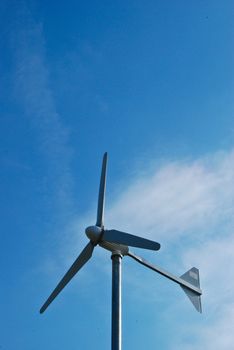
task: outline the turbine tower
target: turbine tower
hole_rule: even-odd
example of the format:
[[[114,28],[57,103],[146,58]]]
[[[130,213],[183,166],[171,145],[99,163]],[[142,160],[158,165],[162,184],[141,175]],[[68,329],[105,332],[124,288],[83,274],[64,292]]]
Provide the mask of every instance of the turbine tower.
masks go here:
[[[104,224],[104,213],[107,163],[107,152],[103,157],[98,199],[97,214],[96,224],[86,228],[85,232],[89,240],[89,242],[48,298],[41,308],[39,313],[43,313],[51,303],[75,275],[85,264],[91,258],[94,248],[98,245],[108,250],[112,253],[111,257],[112,261],[112,327],[111,350],[121,350],[122,346],[121,323],[122,316],[121,313],[122,309],[121,304],[121,264],[123,256],[129,256],[141,264],[171,280],[180,285],[198,312],[202,312],[201,303],[201,296],[202,292],[200,288],[199,274],[199,270],[194,267],[181,276],[177,277],[161,268],[150,263],[129,251],[129,246],[158,251],[160,248],[160,244],[151,240],[113,229],[109,230],[105,229]]]

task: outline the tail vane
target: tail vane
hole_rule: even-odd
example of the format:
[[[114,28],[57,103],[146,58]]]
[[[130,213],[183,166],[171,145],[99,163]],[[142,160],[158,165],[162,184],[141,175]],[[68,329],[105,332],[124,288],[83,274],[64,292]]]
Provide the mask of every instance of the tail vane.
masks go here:
[[[199,271],[197,268],[193,267],[180,277],[187,282],[188,282],[198,288],[200,288]],[[180,285],[183,290],[190,300],[198,312],[202,313],[201,298],[201,296],[194,291],[191,291],[193,290],[187,288],[186,286]]]

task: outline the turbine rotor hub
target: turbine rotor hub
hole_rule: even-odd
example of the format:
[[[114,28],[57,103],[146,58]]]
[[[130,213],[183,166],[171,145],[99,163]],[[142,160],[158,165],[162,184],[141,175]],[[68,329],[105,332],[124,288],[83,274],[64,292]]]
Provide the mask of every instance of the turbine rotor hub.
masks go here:
[[[98,226],[97,226],[93,225],[95,226],[90,226],[85,229],[85,232],[87,236],[91,241],[91,242],[96,243],[98,243],[100,241],[102,234],[103,229]]]

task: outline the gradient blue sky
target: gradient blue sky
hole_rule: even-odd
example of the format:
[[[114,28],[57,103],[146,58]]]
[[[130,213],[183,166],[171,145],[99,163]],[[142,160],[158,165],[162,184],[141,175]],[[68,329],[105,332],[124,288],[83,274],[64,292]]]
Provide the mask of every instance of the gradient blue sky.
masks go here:
[[[118,228],[159,241],[162,247],[158,253],[132,250],[154,263],[180,276],[193,265],[201,270],[201,284],[204,291],[202,316],[197,313],[179,287],[139,265],[127,257],[123,259],[123,349],[200,350],[229,350],[233,347],[234,301],[233,293],[234,201],[233,93],[234,71],[233,26],[234,1],[203,0],[189,1],[59,1],[13,1],[2,0],[0,4],[0,44],[1,166],[0,183],[1,199],[1,325],[0,350],[77,349],[110,349],[111,265],[110,254],[100,248],[96,249],[93,258],[42,316],[38,311],[54,287],[87,242],[83,228],[95,222],[101,160],[104,151],[108,151],[109,157],[106,208],[106,224],[108,228]]]

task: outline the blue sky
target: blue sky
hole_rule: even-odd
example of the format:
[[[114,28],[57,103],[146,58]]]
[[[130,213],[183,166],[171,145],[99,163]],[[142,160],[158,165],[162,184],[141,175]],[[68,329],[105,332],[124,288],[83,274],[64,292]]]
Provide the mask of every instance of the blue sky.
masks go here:
[[[0,65],[1,145],[1,266],[1,323],[0,350],[72,349],[110,349],[111,265],[110,254],[98,247],[92,259],[42,316],[39,309],[59,280],[86,244],[85,227],[95,223],[97,196],[102,155],[107,150],[109,154],[106,207],[106,227],[122,229],[161,242],[161,250],[156,253],[131,249],[136,253],[179,276],[194,265],[200,269],[203,292],[203,315],[198,314],[178,286],[147,270],[127,257],[123,258],[123,349],[132,349],[193,350],[200,349],[230,350],[234,340],[232,328],[234,321],[233,275],[234,253],[233,182],[234,178],[233,115],[233,20],[234,6],[232,1],[124,1],[112,2],[88,1],[84,2],[10,1],[3,0],[0,5],[1,55]]]

